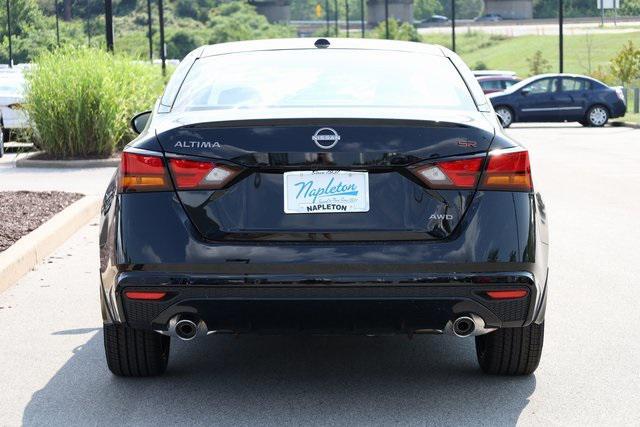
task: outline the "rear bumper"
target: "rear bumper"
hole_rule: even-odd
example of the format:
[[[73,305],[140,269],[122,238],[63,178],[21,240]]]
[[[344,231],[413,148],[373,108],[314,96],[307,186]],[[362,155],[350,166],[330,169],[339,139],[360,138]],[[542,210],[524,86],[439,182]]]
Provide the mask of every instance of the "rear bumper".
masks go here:
[[[545,208],[539,194],[496,192],[477,192],[463,219],[451,237],[433,242],[205,242],[194,229],[175,195],[168,193],[144,193],[120,196],[108,191],[104,203],[100,234],[101,272],[104,322],[128,323],[137,328],[165,330],[170,317],[180,312],[196,314],[206,321],[209,331],[245,332],[314,330],[364,333],[391,332],[403,333],[423,329],[441,330],[456,314],[480,314],[488,327],[518,327],[542,321],[546,284],[548,241]],[[161,290],[170,293],[164,301],[130,302],[123,296],[127,290]],[[517,301],[490,301],[482,292],[500,289],[528,289],[528,297]]]
[[[487,328],[518,327],[528,325],[537,318],[542,306],[542,296],[531,273],[485,273],[437,275],[417,277],[343,277],[339,279],[303,280],[282,277],[260,278],[227,278],[198,276],[186,277],[138,272],[130,272],[119,275],[117,289],[110,298],[114,320],[125,323],[134,328],[166,331],[171,317],[187,314],[205,321],[208,331],[218,333],[349,333],[360,334],[442,332],[448,322],[462,315],[474,314],[481,317]],[[130,300],[126,295],[126,291],[167,291],[167,296],[159,301]],[[527,296],[518,299],[494,300],[486,295],[487,290],[527,290]]]

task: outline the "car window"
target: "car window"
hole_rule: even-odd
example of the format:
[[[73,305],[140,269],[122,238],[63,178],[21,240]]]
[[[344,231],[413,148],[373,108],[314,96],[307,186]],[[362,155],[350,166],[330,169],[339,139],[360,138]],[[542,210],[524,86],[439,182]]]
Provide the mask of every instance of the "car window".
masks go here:
[[[510,87],[516,83],[518,82],[514,80],[504,80],[501,82],[505,85],[504,86],[505,89]]]
[[[445,57],[406,52],[335,49],[290,50],[247,52],[201,58],[195,62],[181,86],[173,107],[175,111],[245,108],[281,108],[285,107],[306,108],[333,107],[419,107],[445,109],[474,110],[478,109],[465,83],[450,60]]]
[[[545,78],[536,81],[526,86],[524,89],[528,90],[530,94],[537,94],[551,92],[555,92],[557,88],[556,87],[556,79],[549,78]]]
[[[479,82],[480,86],[485,90],[501,90],[504,88],[503,87],[500,80],[485,80]]]
[[[567,78],[563,78],[562,81],[562,90],[565,91],[580,91],[585,89],[585,81],[581,79]]]

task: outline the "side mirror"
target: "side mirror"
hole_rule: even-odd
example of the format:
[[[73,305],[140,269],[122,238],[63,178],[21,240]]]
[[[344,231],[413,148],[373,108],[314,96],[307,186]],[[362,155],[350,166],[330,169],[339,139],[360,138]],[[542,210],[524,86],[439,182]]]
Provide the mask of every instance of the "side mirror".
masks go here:
[[[146,111],[137,114],[130,120],[130,125],[134,132],[138,134],[142,133],[146,126],[151,115],[152,111]]]
[[[521,89],[520,93],[524,96],[526,96],[530,93],[531,89],[529,88],[525,88]]]

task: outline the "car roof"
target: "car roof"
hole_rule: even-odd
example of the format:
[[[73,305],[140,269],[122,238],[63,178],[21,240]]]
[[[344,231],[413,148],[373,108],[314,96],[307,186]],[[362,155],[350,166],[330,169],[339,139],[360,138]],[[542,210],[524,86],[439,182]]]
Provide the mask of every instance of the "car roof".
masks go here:
[[[504,80],[521,80],[521,79],[513,75],[488,75],[484,76],[476,76],[477,80],[480,81]]]
[[[318,49],[314,43],[322,38],[313,38],[271,39],[223,43],[212,45],[208,45],[201,48],[197,54],[198,58],[242,52],[261,51],[286,50]],[[329,43],[328,49],[378,50],[383,50],[405,52],[425,53],[437,56],[446,56],[445,51],[441,46],[422,43],[390,40],[350,38],[325,38]]]
[[[589,80],[607,86],[606,84],[592,77],[584,75],[567,73],[548,73],[546,74],[542,74],[530,77],[529,79],[536,79],[560,77],[579,78]]]

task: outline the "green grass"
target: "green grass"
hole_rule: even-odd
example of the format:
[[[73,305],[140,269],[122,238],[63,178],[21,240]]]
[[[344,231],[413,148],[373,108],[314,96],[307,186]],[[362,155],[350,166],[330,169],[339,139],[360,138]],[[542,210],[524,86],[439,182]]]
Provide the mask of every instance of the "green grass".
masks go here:
[[[483,33],[462,31],[456,39],[457,51],[470,67],[481,61],[490,69],[502,69],[516,71],[520,77],[530,76],[529,66],[526,60],[539,50],[543,53],[543,56],[550,64],[549,72],[558,72],[558,37],[533,35],[513,37],[493,36]],[[568,35],[564,36],[565,54],[564,72],[570,73],[589,74],[600,66],[608,70],[610,60],[628,40],[640,40],[640,31],[625,33],[599,33],[595,30],[590,36],[591,52],[589,56],[588,39],[586,35]],[[445,34],[423,35],[424,42],[441,44],[450,48],[450,36]]]

